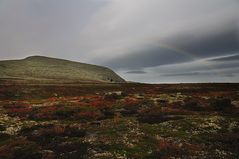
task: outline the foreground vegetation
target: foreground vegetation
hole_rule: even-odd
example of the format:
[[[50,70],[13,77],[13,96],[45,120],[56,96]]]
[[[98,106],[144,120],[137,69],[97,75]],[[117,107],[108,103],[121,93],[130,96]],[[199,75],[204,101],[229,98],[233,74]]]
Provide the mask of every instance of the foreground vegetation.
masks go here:
[[[143,158],[152,159],[161,158],[165,159],[170,158],[239,158],[239,84],[189,84],[167,85],[125,84],[91,84],[49,85],[3,84],[0,90],[0,158],[3,159],[42,159],[69,158],[76,159],[80,158],[105,159],[117,158],[122,159],[127,158],[138,159]]]

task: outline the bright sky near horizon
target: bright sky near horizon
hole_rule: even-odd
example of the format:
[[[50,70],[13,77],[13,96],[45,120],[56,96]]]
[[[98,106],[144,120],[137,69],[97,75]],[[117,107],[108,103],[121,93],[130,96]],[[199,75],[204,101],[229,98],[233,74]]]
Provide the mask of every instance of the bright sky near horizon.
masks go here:
[[[39,55],[101,65],[109,67],[115,71],[127,80],[134,81],[156,83],[193,82],[239,82],[239,0],[233,0],[133,0],[18,0],[0,0],[0,59],[3,60],[21,58],[34,55]]]

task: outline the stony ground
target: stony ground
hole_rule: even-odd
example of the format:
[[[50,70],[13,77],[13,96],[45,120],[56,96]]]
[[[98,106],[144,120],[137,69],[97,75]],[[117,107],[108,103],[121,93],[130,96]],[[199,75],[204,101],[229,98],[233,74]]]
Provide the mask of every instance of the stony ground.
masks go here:
[[[165,159],[181,158],[183,159],[220,158],[230,159],[239,158],[239,84],[190,84],[168,85],[123,84],[68,85],[10,85],[1,85],[0,92],[0,158],[3,159],[59,159],[76,159],[80,158],[103,159],[138,159],[143,158],[152,159],[156,159],[160,158]]]

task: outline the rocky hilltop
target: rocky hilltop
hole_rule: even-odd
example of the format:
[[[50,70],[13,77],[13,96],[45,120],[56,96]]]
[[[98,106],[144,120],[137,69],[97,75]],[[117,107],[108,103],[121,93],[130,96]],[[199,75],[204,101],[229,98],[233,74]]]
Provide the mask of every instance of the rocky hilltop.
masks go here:
[[[32,80],[57,82],[61,81],[62,82],[96,82],[117,83],[122,83],[126,81],[119,76],[115,72],[108,68],[100,66],[88,64],[66,60],[47,57],[41,56],[31,56],[24,59],[18,60],[12,60],[0,61],[0,79],[3,80]]]

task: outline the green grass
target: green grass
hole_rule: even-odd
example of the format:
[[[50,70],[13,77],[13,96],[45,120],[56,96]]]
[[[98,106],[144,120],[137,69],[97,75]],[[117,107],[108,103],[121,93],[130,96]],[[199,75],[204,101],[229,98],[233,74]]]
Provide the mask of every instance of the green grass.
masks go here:
[[[111,82],[123,82],[125,81],[114,72],[108,68],[105,67],[88,64],[59,59],[45,57],[39,56],[33,56],[22,60],[18,60],[0,61],[0,77],[5,78],[19,80],[29,80],[31,81],[38,80],[44,83],[44,80],[47,84],[48,82],[55,83],[59,83],[60,81],[64,83],[68,81],[69,82],[91,81],[106,82],[110,83]]]

